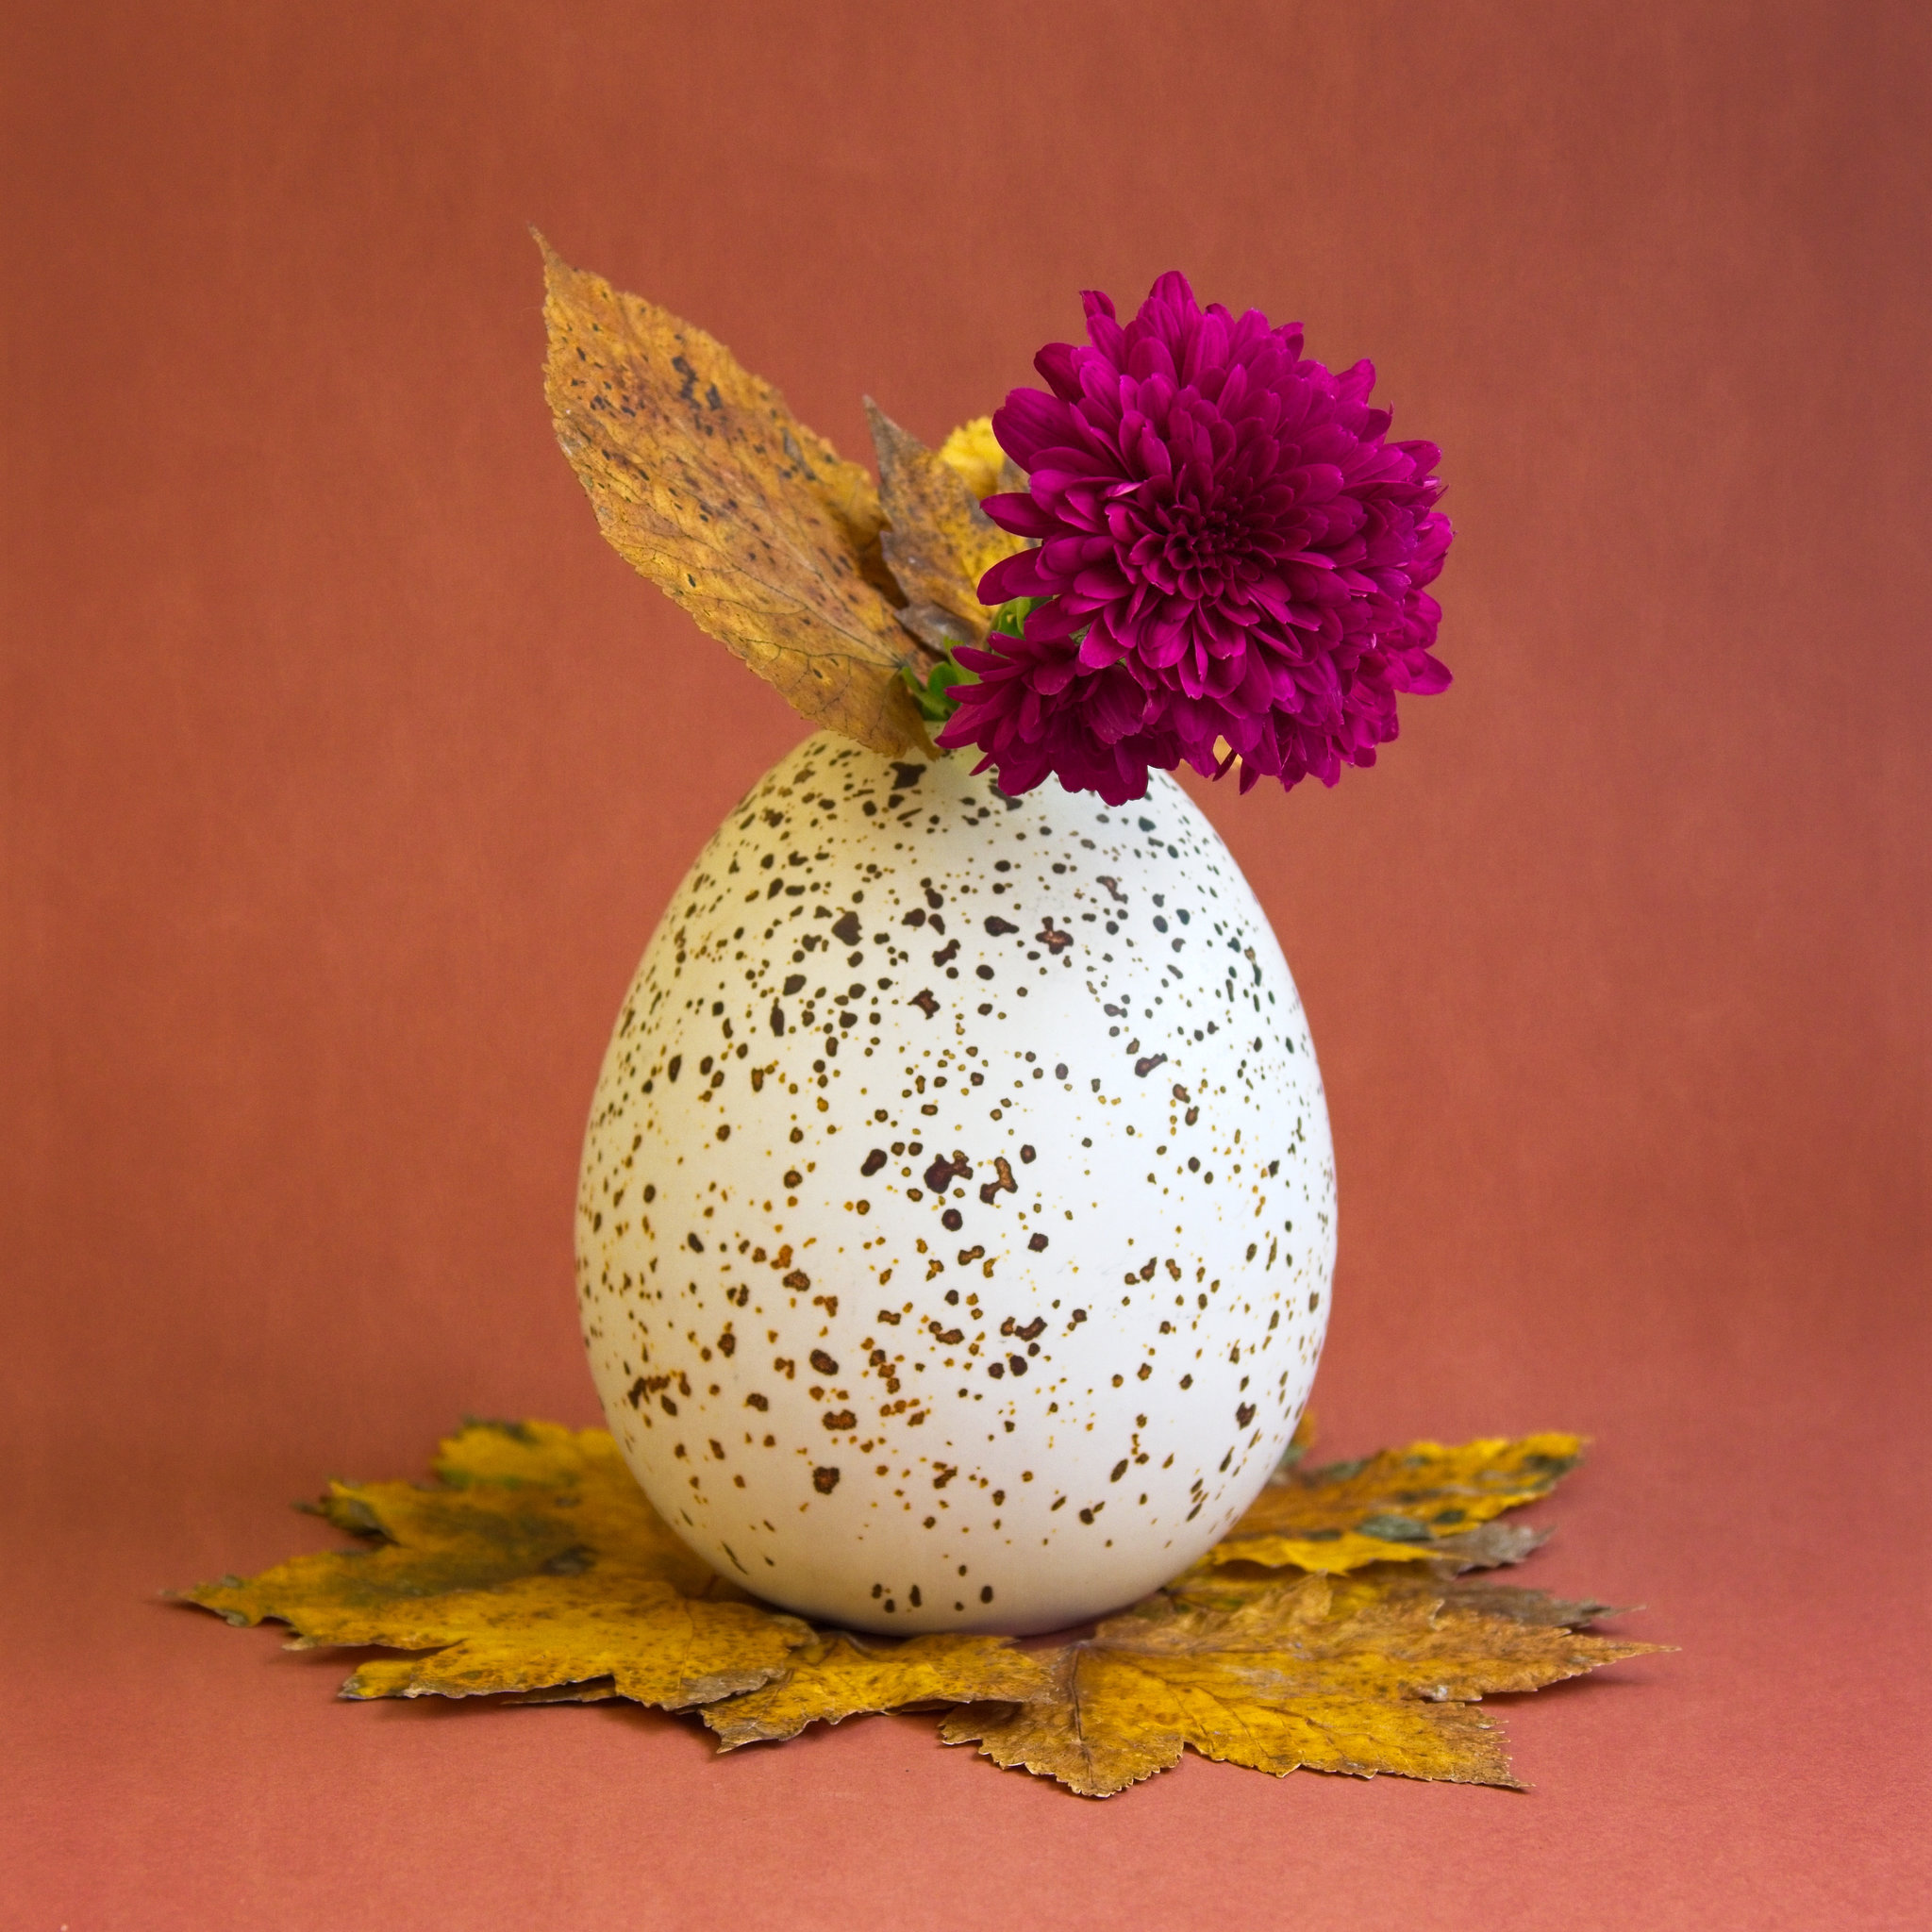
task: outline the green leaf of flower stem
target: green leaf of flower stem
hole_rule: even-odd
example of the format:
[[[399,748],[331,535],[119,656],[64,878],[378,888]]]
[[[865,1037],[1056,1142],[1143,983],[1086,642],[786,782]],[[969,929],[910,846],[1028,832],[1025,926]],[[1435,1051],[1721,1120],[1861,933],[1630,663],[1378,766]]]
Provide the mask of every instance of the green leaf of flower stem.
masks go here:
[[[953,717],[960,700],[953,694],[955,687],[978,681],[975,675],[957,662],[949,647],[924,680],[911,663],[902,667],[901,675],[911,692],[924,721],[931,726],[941,727]],[[1002,605],[991,623],[990,632],[1016,637],[1022,635],[1026,615],[1046,600],[1023,596]]]

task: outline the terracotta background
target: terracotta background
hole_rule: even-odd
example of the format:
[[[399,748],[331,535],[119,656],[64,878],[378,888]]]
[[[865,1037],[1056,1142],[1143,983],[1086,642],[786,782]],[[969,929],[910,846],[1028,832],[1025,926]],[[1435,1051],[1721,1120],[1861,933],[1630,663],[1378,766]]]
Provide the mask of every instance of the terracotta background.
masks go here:
[[[81,5],[8,7],[5,35],[4,1149],[3,1921],[10,1927],[971,1926],[1857,1927],[1925,1924],[1925,1298],[1927,11],[1914,5]],[[706,834],[801,724],[604,547],[544,417],[534,220],[570,255],[708,325],[851,452],[865,390],[928,438],[995,401],[1096,285],[1130,301],[1175,263],[1209,296],[1305,319],[1314,355],[1376,358],[1399,429],[1441,441],[1459,537],[1443,585],[1452,693],[1407,708],[1402,743],[1335,791],[1207,800],[1274,916],[1313,1016],[1340,1147],[1343,1262],[1317,1405],[1337,1455],[1404,1438],[1570,1425],[1598,1439],[1526,1580],[1650,1607],[1620,1626],[1683,1648],[1515,1705],[1508,1721],[1530,1795],[1185,1766],[1102,1807],[937,1747],[929,1719],[880,1720],[720,1762],[692,1727],[652,1714],[338,1706],[340,1667],[153,1600],[156,1591],[330,1541],[286,1507],[328,1474],[410,1474],[462,1411],[592,1419],[570,1293],[571,1194],[584,1112],[608,1024],[660,906]]]

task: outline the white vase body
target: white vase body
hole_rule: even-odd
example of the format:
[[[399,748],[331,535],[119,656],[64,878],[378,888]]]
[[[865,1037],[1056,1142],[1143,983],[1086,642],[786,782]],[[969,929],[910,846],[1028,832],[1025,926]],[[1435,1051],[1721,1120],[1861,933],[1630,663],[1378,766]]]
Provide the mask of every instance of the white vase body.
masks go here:
[[[1119,810],[1050,784],[1008,802],[962,758],[896,762],[824,733],[779,762],[733,812],[687,875],[644,955],[608,1050],[587,1134],[575,1229],[580,1305],[591,1363],[609,1425],[655,1507],[711,1565],[758,1596],[823,1622],[874,1632],[1067,1627],[1133,1601],[1194,1561],[1247,1507],[1281,1455],[1307,1401],[1328,1316],[1336,1232],[1334,1165],[1322,1084],[1299,998],[1263,912],[1212,826],[1168,776]]]

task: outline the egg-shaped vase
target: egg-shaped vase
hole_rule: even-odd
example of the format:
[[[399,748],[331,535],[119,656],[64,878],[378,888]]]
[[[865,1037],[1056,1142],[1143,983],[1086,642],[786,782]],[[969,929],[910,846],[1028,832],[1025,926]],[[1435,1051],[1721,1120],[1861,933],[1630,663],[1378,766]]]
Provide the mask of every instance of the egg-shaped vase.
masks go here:
[[[758,1596],[822,1622],[869,1632],[1038,1631],[1072,1625],[1133,1602],[1197,1559],[1246,1508],[1278,1461],[1306,1403],[1326,1325],[1336,1238],[1335,1172],[1323,1087],[1295,985],[1258,903],[1207,818],[1166,774],[1124,808],[1049,784],[1009,800],[964,757],[897,761],[823,733],[782,759],[731,813],[677,889],[625,998],[600,1074],[583,1155],[576,1223],[577,1288],[590,1360],[609,1427],[657,1511],[712,1566]]]

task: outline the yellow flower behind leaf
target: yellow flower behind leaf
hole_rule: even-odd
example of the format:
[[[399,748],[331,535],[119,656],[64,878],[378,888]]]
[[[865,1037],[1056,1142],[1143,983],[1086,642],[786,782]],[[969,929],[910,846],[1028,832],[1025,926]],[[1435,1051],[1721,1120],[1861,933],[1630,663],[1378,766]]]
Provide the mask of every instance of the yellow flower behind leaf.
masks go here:
[[[947,436],[937,453],[941,460],[950,466],[966,483],[975,499],[982,499],[998,491],[1024,487],[1024,479],[994,438],[991,416],[980,416],[959,425]]]

